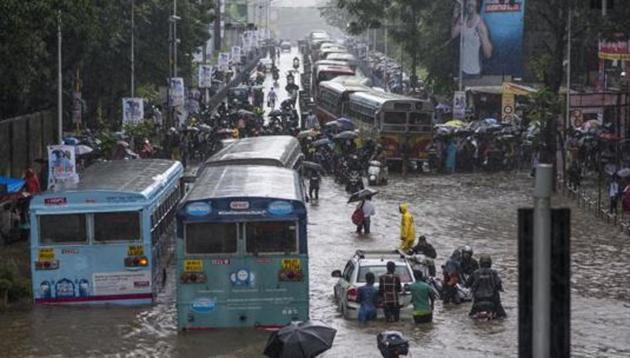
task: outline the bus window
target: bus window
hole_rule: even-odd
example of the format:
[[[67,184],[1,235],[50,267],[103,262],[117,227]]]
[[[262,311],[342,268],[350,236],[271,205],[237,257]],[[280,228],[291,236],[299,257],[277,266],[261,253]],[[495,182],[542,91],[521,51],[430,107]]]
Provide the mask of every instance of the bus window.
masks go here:
[[[94,213],[94,239],[96,242],[119,241],[137,241],[141,239],[140,217],[140,213],[136,211],[137,212],[121,212],[99,213]]]
[[[431,117],[429,113],[423,113],[414,112],[410,113],[410,119],[409,123],[412,124],[431,126],[432,124]]]
[[[87,243],[86,215],[82,214],[68,214],[64,215],[43,215],[39,216],[39,231],[41,240],[41,244],[78,243]]]
[[[236,253],[237,249],[237,224],[198,223],[188,223],[185,227],[185,245],[187,254],[223,254]]]
[[[405,125],[407,120],[406,113],[404,112],[386,112],[385,114],[384,123],[389,124],[396,124]]]
[[[248,253],[292,253],[297,252],[297,224],[294,222],[281,221],[279,222],[251,222],[247,223],[246,234],[246,245]]]

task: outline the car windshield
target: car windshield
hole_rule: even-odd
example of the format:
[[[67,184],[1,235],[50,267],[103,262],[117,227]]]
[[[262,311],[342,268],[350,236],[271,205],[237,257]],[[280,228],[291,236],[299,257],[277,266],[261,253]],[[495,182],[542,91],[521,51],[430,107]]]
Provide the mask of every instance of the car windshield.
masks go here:
[[[386,266],[384,265],[372,266],[360,266],[357,282],[362,283],[366,282],[365,276],[368,272],[372,272],[376,279],[377,284],[378,282],[378,277],[386,273]],[[412,281],[410,272],[407,266],[397,265],[395,273],[398,274],[401,280],[401,283],[407,283]]]

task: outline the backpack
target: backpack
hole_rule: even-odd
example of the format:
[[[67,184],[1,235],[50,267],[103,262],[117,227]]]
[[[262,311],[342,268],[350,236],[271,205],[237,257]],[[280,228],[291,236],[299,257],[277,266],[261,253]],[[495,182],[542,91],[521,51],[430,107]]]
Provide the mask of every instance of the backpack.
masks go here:
[[[622,207],[624,211],[630,211],[630,190],[626,190],[623,192],[622,201]]]
[[[493,271],[490,269],[480,269],[475,272],[474,277],[474,282],[472,286],[472,290],[475,298],[480,299],[490,299],[495,296],[496,289],[496,285]]]
[[[353,224],[357,225],[357,226],[362,224],[364,219],[364,216],[362,208],[364,206],[362,205],[358,207],[357,207],[353,213],[351,217]]]

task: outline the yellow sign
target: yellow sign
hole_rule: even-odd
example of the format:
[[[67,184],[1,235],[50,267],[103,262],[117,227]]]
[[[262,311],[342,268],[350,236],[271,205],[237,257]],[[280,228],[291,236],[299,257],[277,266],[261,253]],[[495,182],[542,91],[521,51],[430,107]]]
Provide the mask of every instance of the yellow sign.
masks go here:
[[[38,254],[38,261],[51,261],[55,260],[55,256],[54,249],[50,248],[46,248],[44,249],[39,249]]]
[[[511,123],[514,117],[515,103],[515,95],[511,93],[504,92],[502,96],[502,121],[507,123]]]
[[[281,270],[286,271],[290,271],[294,272],[301,271],[301,260],[299,259],[282,259],[281,262]]]
[[[143,256],[144,254],[144,247],[140,245],[130,245],[132,246],[128,246],[128,249],[127,256]]]
[[[184,260],[184,272],[203,272],[203,261],[201,260]]]

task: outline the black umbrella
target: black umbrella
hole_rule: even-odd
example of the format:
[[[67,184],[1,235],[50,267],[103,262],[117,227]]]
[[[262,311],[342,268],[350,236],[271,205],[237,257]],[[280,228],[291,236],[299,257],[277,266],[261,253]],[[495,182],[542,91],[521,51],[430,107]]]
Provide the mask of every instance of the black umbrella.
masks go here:
[[[321,323],[308,321],[306,322],[294,322],[271,334],[263,353],[267,356],[273,358],[308,358],[315,357],[320,354],[331,348],[336,334],[336,330]]]
[[[352,194],[349,199],[348,203],[364,200],[378,193],[378,191],[370,188],[366,188]]]
[[[358,137],[358,135],[356,132],[352,131],[344,131],[334,136],[333,139],[353,139]]]
[[[255,116],[255,112],[254,114],[253,112],[241,109],[242,110],[238,110],[237,113],[240,116]]]
[[[317,140],[313,142],[313,145],[316,146],[329,145],[327,144],[333,143],[327,138],[323,138],[318,140]]]
[[[319,164],[314,162],[308,161],[304,161],[302,164],[304,168],[315,170],[320,172],[324,171],[324,168]]]
[[[283,116],[284,113],[280,110],[273,110],[267,115],[270,117],[278,117]]]

